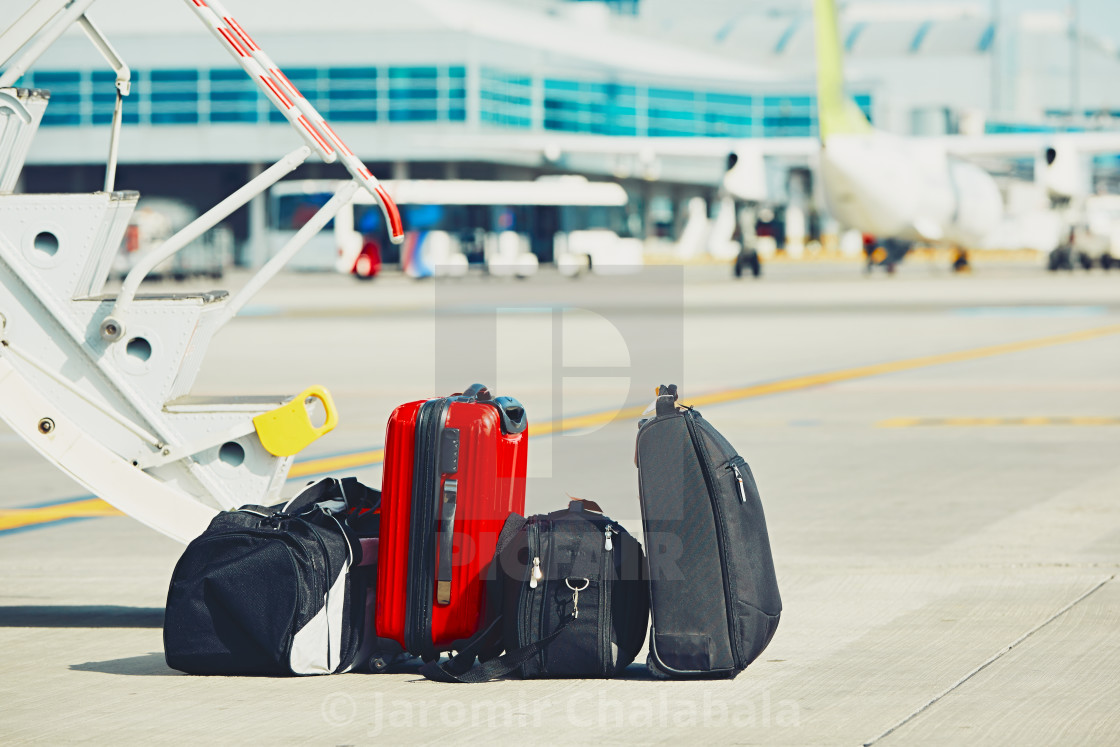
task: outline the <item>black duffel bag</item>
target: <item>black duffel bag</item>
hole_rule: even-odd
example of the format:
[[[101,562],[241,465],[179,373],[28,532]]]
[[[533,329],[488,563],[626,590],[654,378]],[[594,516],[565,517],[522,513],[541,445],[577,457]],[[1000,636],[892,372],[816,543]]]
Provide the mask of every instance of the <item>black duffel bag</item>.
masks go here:
[[[488,590],[491,619],[488,626],[456,648],[458,653],[446,663],[430,662],[420,670],[426,678],[444,682],[484,682],[519,671],[524,678],[609,678],[617,675],[633,661],[643,645],[648,615],[648,588],[645,581],[645,560],[640,543],[616,522],[604,516],[594,501],[573,500],[567,509],[526,519],[513,514],[504,526],[490,570]]]
[[[169,667],[193,674],[228,675],[304,675],[337,673],[371,666],[376,670],[396,656],[371,632],[376,568],[377,509],[381,494],[351,478],[340,480],[326,478],[311,485],[286,504],[269,507],[251,505],[217,514],[205,532],[190,543],[174,569],[165,610],[164,633],[165,658]]]

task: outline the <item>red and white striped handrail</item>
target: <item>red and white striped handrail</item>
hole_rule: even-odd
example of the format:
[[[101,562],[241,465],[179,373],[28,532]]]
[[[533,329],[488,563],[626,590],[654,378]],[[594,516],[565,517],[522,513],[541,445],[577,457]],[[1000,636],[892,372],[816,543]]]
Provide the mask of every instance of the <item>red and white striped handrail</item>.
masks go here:
[[[364,164],[335,132],[326,121],[224,6],[219,0],[184,0],[252,79],[266,96],[325,162],[341,161],[358,184],[365,189],[377,200],[386,220],[391,240],[398,244],[403,241],[404,232],[399,210],[384,188]]]

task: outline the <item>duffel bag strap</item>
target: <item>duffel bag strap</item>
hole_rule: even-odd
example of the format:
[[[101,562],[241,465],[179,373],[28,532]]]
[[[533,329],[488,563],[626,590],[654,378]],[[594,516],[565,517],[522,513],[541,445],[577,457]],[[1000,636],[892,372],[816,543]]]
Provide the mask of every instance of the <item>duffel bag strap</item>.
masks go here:
[[[350,512],[367,509],[374,510],[380,506],[381,492],[363,484],[353,477],[339,478],[324,478],[311,484],[285,504],[281,510],[288,514],[298,514],[319,503],[327,503],[340,500],[344,506],[337,506],[338,512],[346,511]]]
[[[367,486],[360,482],[354,477],[345,477],[338,481],[341,494],[347,505],[348,510],[352,511],[359,510],[375,510],[380,507],[382,496],[381,491]]]
[[[567,616],[551,634],[512,652],[508,652],[493,660],[470,667],[485,639],[501,631],[502,618],[496,618],[486,630],[472,638],[465,649],[441,666],[438,662],[428,662],[421,667],[420,673],[428,679],[440,682],[463,683],[475,683],[486,682],[509,674],[550,645],[571,622],[575,616]]]

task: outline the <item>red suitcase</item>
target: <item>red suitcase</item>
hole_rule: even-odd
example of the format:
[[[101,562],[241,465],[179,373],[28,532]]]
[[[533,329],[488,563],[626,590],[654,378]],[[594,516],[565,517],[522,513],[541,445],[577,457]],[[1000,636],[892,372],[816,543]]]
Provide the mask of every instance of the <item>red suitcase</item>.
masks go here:
[[[379,636],[397,641],[409,652],[429,660],[479,630],[484,608],[484,572],[494,553],[503,522],[511,512],[524,513],[527,442],[527,423],[523,406],[511,397],[492,397],[486,388],[477,383],[461,395],[403,404],[393,412],[387,428],[382,493],[376,629]]]

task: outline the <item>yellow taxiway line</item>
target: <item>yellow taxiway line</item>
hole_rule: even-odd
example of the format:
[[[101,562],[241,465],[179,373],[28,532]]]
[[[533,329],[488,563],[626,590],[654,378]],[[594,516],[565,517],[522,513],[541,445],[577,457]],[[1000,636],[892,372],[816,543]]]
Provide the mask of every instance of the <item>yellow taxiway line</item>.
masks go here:
[[[1120,334],[1120,324],[1080,331],[947,353],[919,357],[802,376],[695,396],[681,402],[696,407],[734,402],[758,397],[797,391],[848,381],[954,363],[963,362],[1060,345],[1087,341]],[[0,532],[67,519],[121,514],[99,499],[88,498],[37,508],[0,510]],[[531,424],[530,431],[533,436],[549,435],[605,425],[617,419],[634,419],[641,415],[645,407],[640,405]],[[288,475],[293,478],[372,466],[383,462],[384,449],[376,449],[357,453],[311,459],[294,464]],[[1008,424],[1011,419],[1021,425],[1111,425],[1116,423],[1088,422],[1095,420],[1117,420],[1113,418],[1021,418],[1017,419],[952,418],[939,420],[938,424],[950,425],[971,424]],[[879,425],[885,427],[902,427],[929,424],[927,419],[912,418],[883,421]]]
[[[961,417],[939,418],[920,418],[914,417],[889,419],[878,422],[876,427],[891,428],[928,427],[992,427],[1015,426],[1086,426],[1090,427],[1109,426],[1120,426],[1120,417],[1080,416],[1028,416],[1024,417]]]
[[[100,499],[86,498],[42,507],[17,509],[0,510],[0,532],[28,526],[53,522],[65,519],[123,515],[120,511]]]

